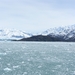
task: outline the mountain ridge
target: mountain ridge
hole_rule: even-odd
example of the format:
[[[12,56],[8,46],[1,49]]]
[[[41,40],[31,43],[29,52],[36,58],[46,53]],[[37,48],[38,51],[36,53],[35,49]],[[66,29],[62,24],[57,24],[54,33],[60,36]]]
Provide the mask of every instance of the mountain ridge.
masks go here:
[[[19,41],[75,41],[75,25],[71,25],[69,26],[61,27],[55,28],[51,28],[43,32],[38,35],[27,38],[24,38]]]
[[[3,40],[1,39],[5,39],[9,40],[8,39],[13,40],[17,41],[15,40],[22,41],[75,41],[75,25],[69,25],[71,26],[59,27],[55,28],[57,27],[53,28],[51,28],[39,34],[34,35],[32,34],[27,33],[23,31],[17,30],[8,29],[0,30],[0,39]]]

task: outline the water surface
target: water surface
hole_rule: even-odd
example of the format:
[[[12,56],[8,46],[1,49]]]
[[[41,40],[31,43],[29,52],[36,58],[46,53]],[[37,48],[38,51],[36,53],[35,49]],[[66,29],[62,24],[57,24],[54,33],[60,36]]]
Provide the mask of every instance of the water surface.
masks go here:
[[[75,75],[75,43],[70,42],[66,43],[68,42],[0,42],[0,75]]]

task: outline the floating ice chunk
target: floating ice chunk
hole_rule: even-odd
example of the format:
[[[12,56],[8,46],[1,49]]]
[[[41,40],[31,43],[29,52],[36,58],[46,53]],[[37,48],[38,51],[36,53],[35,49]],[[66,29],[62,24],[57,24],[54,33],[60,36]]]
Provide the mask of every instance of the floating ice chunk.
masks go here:
[[[8,68],[6,68],[3,70],[8,72],[13,70],[11,70],[11,69],[7,67]]]
[[[27,61],[30,61],[30,59],[27,59]]]
[[[38,68],[41,68],[43,66],[38,66]]]
[[[58,65],[56,66],[60,68],[61,66],[62,65]]]
[[[69,48],[66,50],[71,50]]]
[[[52,70],[52,72],[55,72],[55,70]]]
[[[67,71],[69,71],[68,67],[66,70]]]
[[[0,55],[6,55],[6,53],[0,53]]]
[[[39,75],[41,75],[40,72]]]
[[[29,73],[25,72],[24,71],[23,75],[27,75]]]
[[[9,66],[10,66],[10,63],[6,64]]]
[[[25,49],[27,47],[22,47],[22,49]]]
[[[61,68],[61,65],[57,65],[56,64],[55,69]]]
[[[2,59],[0,56],[0,61]]]
[[[19,68],[19,65],[15,66],[13,66],[14,69]]]
[[[22,61],[22,65],[23,64],[26,62]]]
[[[56,48],[58,48],[58,46],[56,45],[53,46]]]
[[[75,74],[75,71],[73,71],[73,74]]]
[[[23,53],[26,55],[28,55],[28,53]]]

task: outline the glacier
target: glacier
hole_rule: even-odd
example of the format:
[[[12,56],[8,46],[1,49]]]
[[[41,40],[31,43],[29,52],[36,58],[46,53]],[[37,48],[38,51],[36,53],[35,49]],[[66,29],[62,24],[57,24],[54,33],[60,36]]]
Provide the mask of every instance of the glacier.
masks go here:
[[[14,39],[19,40],[17,39],[27,38],[32,36],[32,34],[26,33],[24,31],[13,29],[1,29],[0,32],[0,39]]]

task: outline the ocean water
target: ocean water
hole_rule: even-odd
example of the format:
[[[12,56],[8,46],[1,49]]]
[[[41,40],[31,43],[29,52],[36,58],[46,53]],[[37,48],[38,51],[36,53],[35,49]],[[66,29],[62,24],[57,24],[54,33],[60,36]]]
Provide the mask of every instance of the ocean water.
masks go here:
[[[0,75],[75,75],[75,43],[73,42],[74,43],[70,42],[0,42]]]

